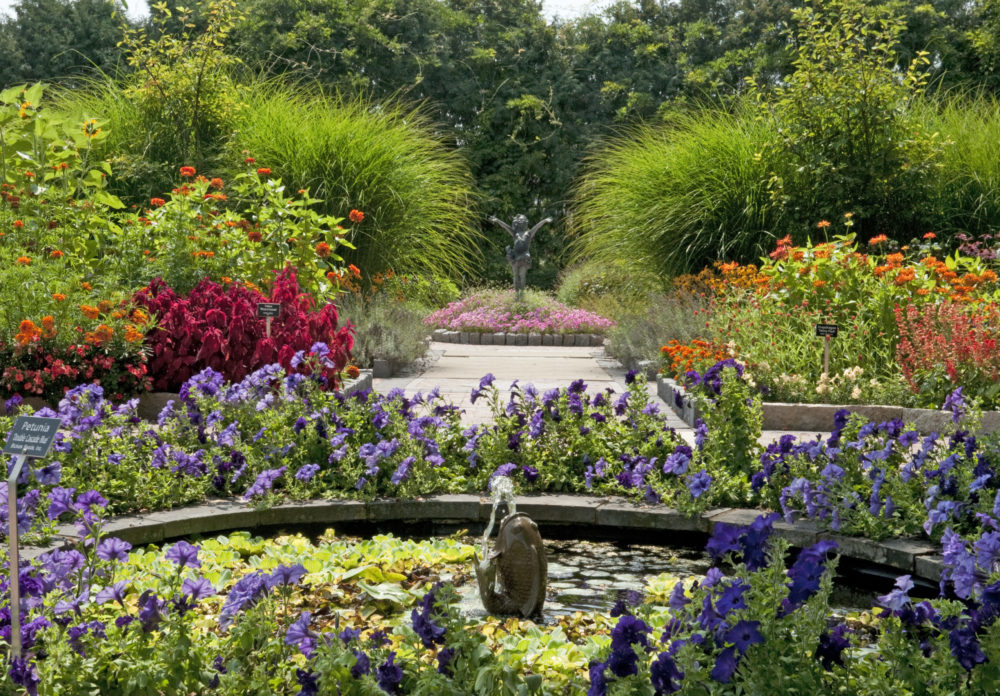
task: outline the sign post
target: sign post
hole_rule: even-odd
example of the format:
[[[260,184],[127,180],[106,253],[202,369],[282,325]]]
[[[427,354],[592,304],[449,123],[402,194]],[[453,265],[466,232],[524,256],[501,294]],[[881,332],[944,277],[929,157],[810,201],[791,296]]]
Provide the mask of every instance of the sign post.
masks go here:
[[[13,658],[21,658],[19,566],[17,498],[17,482],[25,462],[29,458],[41,458],[48,454],[61,423],[61,419],[32,416],[19,416],[15,421],[2,450],[4,455],[15,455],[15,461],[8,477],[8,528],[9,550],[9,581],[11,624],[11,653]]]
[[[829,361],[830,339],[838,336],[839,327],[835,324],[816,324],[815,328],[817,337],[824,337],[824,351],[823,374],[828,376],[829,370]]]
[[[280,303],[257,303],[257,318],[265,318],[266,337],[270,338],[271,334],[271,327],[272,319],[280,316],[281,307]]]

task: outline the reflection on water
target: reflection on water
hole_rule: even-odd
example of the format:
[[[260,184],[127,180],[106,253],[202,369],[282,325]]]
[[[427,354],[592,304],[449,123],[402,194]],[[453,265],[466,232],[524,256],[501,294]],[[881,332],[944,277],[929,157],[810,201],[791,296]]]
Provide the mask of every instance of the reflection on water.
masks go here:
[[[612,542],[596,542],[577,540],[545,540],[548,563],[548,588],[544,611],[545,622],[578,611],[607,613],[619,597],[629,590],[642,590],[646,580],[667,572],[681,580],[703,577],[712,564],[706,553],[690,549]],[[831,598],[831,609],[838,615],[870,609],[875,593],[837,585]],[[460,606],[467,616],[485,616],[479,597],[474,575],[457,589],[461,597]],[[470,538],[463,541],[471,544],[479,540]]]

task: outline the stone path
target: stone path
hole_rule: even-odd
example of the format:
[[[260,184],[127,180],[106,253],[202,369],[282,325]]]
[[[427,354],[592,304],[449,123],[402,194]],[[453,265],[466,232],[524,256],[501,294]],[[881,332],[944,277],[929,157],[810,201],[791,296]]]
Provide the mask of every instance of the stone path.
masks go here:
[[[587,347],[509,346],[489,346],[432,342],[426,358],[396,377],[375,379],[372,387],[382,394],[399,387],[409,396],[439,387],[441,393],[452,403],[464,408],[463,423],[487,423],[492,419],[488,405],[483,399],[471,404],[471,391],[488,372],[496,377],[496,385],[504,394],[516,379],[522,385],[532,383],[540,390],[567,386],[574,380],[583,378],[592,394],[609,387],[618,392],[624,391],[626,370],[615,360],[608,357],[603,348]],[[662,409],[671,425],[689,442],[693,442],[693,431],[664,404]],[[786,434],[809,437],[816,434],[797,431],[764,431],[761,442],[771,442]],[[652,399],[658,400],[655,381],[647,386]]]

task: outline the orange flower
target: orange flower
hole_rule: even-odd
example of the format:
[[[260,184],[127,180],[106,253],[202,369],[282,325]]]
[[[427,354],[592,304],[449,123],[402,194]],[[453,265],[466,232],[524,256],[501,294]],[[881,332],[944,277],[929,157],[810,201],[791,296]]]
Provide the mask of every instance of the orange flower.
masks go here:
[[[96,319],[99,317],[100,311],[97,307],[86,305],[79,305],[82,314],[89,319]]]
[[[820,280],[818,279],[813,281],[813,286],[816,288],[821,288],[825,286],[826,285],[826,281]]]
[[[150,205],[154,207],[159,207],[165,205],[166,203],[165,199],[156,197],[150,199]]]
[[[876,277],[880,277],[888,271],[891,270],[891,266],[884,265],[882,266],[877,266],[873,269],[873,273]]]
[[[262,239],[262,236],[260,232],[256,230],[252,230],[247,233],[247,237],[250,242],[260,243]]]
[[[357,379],[360,375],[360,371],[358,367],[354,365],[350,365],[344,370],[347,376],[352,379]]]
[[[106,313],[110,311],[114,306],[112,302],[107,300],[101,300],[98,304],[98,308],[101,313]]]
[[[325,242],[321,242],[316,245],[315,249],[315,253],[321,258],[327,258],[331,252],[331,248],[329,244]]]
[[[920,288],[916,290],[916,294],[921,296],[925,296],[929,294],[930,294],[930,290],[926,288]]]
[[[81,287],[86,290],[91,290],[92,288],[91,284],[87,282],[81,282]]]
[[[252,157],[246,157],[244,161],[245,164],[252,164],[256,162],[256,160]]]
[[[348,269],[354,277],[359,278],[361,277],[361,272],[359,268],[353,264],[348,265]]]
[[[899,253],[892,253],[894,254],[889,254],[886,258],[887,263],[891,266],[897,266],[902,264],[904,260],[903,254]]]
[[[54,300],[58,302],[64,301],[66,299],[66,295],[61,293],[56,293],[52,294],[53,301]]]
[[[222,276],[221,279],[222,283],[227,285],[233,283],[232,278],[224,276]]]
[[[831,223],[826,220],[822,220],[817,223],[817,227],[820,229],[824,229],[830,227]]]
[[[258,168],[257,170],[257,174],[262,176],[266,176],[271,174],[271,169],[269,168],[263,167],[265,168]]]
[[[137,308],[133,310],[131,317],[133,321],[140,325],[145,325],[148,321],[149,318],[147,313],[141,308]]]
[[[125,329],[124,338],[128,343],[134,343],[143,339],[143,335],[133,324],[128,324]]]
[[[889,241],[886,234],[881,234],[874,237],[869,240],[869,245],[875,245]]]
[[[352,209],[349,214],[349,219],[354,223],[359,223],[363,221],[365,217],[364,213],[360,210]]]
[[[997,274],[991,270],[986,270],[981,274],[981,278],[983,282],[997,282],[998,278]]]
[[[904,285],[910,281],[914,280],[915,276],[913,269],[907,268],[899,271],[894,281],[895,285],[900,286]]]
[[[210,187],[218,189],[224,188],[224,183],[222,179],[218,177],[215,177],[210,180]]]
[[[57,259],[62,257],[66,254],[60,250],[56,249],[50,252],[50,258]]]
[[[207,251],[201,250],[203,251],[195,251],[191,253],[194,258],[213,258],[215,255],[213,251]]]
[[[15,220],[12,225],[16,228],[23,228],[25,223],[21,220]]]
[[[25,266],[30,265],[31,261],[30,257],[25,256],[21,256],[16,259],[17,265],[21,265]]]
[[[929,240],[934,239],[936,238],[936,234],[930,231],[929,231],[922,236],[923,239],[927,239]]]
[[[19,333],[15,335],[15,340],[22,346],[26,345],[30,342],[37,340],[41,335],[41,330],[30,320],[21,320],[19,327]]]
[[[180,176],[189,178],[196,176],[196,169],[191,166],[182,166],[179,171]]]
[[[96,329],[94,333],[98,343],[106,343],[111,340],[114,332],[111,327],[105,324],[100,324]]]
[[[27,178],[34,178],[35,176],[34,172],[32,171],[26,171],[22,174]]]
[[[51,315],[47,315],[42,318],[42,327],[44,331],[43,337],[48,338],[52,338],[56,336],[56,331],[54,323],[54,319]]]

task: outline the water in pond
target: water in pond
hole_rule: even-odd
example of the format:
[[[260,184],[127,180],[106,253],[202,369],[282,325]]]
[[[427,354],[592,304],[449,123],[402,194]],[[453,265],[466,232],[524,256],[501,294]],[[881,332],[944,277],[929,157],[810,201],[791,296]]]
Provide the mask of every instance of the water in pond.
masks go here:
[[[698,550],[647,545],[575,540],[546,540],[545,544],[548,562],[548,587],[543,617],[546,621],[578,611],[607,613],[621,595],[629,590],[641,590],[647,579],[667,572],[681,580],[703,577],[712,564],[706,553]],[[837,615],[870,609],[876,593],[837,586],[831,599],[831,608]],[[470,616],[485,616],[479,597],[474,575],[469,581],[458,587],[463,612]],[[479,539],[470,538],[463,541],[478,546]]]

